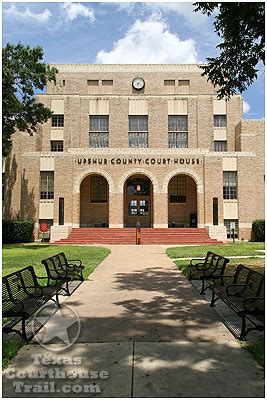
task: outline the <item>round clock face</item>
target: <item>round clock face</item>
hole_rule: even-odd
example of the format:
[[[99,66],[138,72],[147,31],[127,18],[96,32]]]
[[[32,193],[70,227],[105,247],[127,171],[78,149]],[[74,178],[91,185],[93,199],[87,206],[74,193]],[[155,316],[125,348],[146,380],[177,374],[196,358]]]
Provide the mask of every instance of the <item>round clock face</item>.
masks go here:
[[[138,90],[142,89],[144,87],[145,83],[143,79],[141,78],[135,78],[132,83],[133,87]]]

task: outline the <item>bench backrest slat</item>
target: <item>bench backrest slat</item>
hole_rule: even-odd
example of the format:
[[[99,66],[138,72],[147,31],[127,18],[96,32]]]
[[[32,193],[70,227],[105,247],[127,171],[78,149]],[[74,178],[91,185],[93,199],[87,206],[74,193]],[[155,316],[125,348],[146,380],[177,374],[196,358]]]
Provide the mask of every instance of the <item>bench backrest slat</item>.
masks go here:
[[[245,298],[250,297],[264,297],[264,275],[256,271],[241,264],[239,264],[237,268],[234,276],[233,283],[238,284],[242,284],[246,285],[243,290],[239,292],[240,296]]]
[[[15,305],[11,302],[6,301],[8,300],[18,300],[22,301],[28,297],[31,294],[35,292],[35,287],[38,286],[38,283],[35,272],[32,266],[29,266],[14,272],[2,278],[2,297],[5,301],[3,303],[3,312]],[[30,289],[29,286],[33,286]]]
[[[68,266],[67,260],[65,255],[62,251],[62,253],[57,254],[42,260],[41,262],[43,263],[46,269],[47,273],[51,280],[52,279],[56,279],[62,272],[64,277],[64,275]]]

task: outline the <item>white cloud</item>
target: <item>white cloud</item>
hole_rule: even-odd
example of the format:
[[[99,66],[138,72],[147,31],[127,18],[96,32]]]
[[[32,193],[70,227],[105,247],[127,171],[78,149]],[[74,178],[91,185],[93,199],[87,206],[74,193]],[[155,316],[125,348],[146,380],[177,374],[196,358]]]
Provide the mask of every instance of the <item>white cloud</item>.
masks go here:
[[[113,44],[113,49],[109,52],[102,50],[97,54],[96,59],[97,63],[150,63],[196,63],[197,52],[196,51],[195,43],[192,39],[180,40],[178,36],[169,31],[167,25],[164,21],[160,20],[158,16],[152,15],[148,20],[144,21],[137,20],[129,29],[126,33],[124,37]]]
[[[48,20],[52,15],[52,14],[47,8],[42,12],[38,13],[34,13],[27,7],[24,11],[18,10],[16,6],[12,3],[9,8],[4,8],[3,11],[4,14],[12,18],[21,19],[31,19],[35,21],[40,23],[44,23],[48,21]]]
[[[197,7],[192,5],[192,3],[180,2],[173,2],[175,3],[167,2],[159,2],[161,3],[153,2],[146,2],[143,4],[150,9],[155,10],[166,12],[173,12],[177,14],[182,16],[191,27],[198,27],[207,23],[208,17],[200,12],[196,12],[192,11]]]
[[[72,21],[78,17],[81,16],[87,18],[92,22],[94,22],[95,18],[94,13],[92,9],[80,3],[62,3],[61,7],[66,13],[66,19]]]
[[[250,106],[248,102],[247,104],[247,102],[243,100],[243,113],[245,113],[249,112],[251,107]]]

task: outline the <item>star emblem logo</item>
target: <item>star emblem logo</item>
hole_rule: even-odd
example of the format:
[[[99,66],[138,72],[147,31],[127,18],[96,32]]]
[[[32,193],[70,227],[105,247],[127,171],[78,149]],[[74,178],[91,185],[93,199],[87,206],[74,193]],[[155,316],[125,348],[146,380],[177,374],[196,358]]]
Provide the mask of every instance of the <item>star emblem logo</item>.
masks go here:
[[[56,304],[54,307],[53,311],[47,315],[47,307],[45,305],[38,310],[34,316],[32,323],[32,327],[34,335],[34,337],[38,342],[42,346],[46,348],[48,344],[58,344],[60,340],[60,348],[56,349],[56,346],[54,351],[60,351],[69,347],[76,341],[79,335],[80,331],[80,320],[78,315],[76,311],[71,307],[67,305],[63,304],[60,309]],[[37,324],[39,328],[42,324],[42,328],[37,332],[36,329]],[[49,347],[50,351],[52,349]]]

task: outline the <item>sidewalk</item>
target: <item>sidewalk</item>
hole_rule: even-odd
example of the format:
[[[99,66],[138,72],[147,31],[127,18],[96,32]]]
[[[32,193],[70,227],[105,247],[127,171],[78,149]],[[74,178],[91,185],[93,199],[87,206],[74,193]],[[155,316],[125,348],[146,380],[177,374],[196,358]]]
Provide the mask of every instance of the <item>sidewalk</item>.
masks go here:
[[[60,339],[54,338],[48,346],[48,351],[34,342],[21,349],[12,366],[18,371],[32,371],[39,368],[32,364],[31,354],[41,354],[47,357],[82,357],[81,366],[61,365],[61,370],[70,371],[85,370],[108,371],[109,379],[92,381],[101,388],[101,393],[76,393],[66,395],[59,390],[64,383],[69,383],[71,379],[55,379],[57,389],[55,393],[38,393],[38,397],[264,397],[263,372],[251,354],[241,349],[239,345],[220,320],[214,309],[210,309],[207,302],[184,277],[174,264],[164,253],[162,246],[108,246],[112,249],[111,253],[80,287],[63,303],[75,308],[81,320],[81,331],[77,342],[64,353],[53,352]],[[12,381],[4,377],[4,397],[36,397],[36,393],[14,393]],[[44,379],[27,379],[28,384],[42,383]],[[79,378],[70,382],[77,385],[86,383],[84,379]]]

